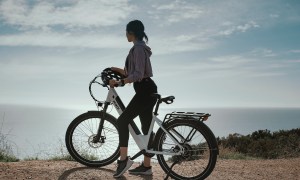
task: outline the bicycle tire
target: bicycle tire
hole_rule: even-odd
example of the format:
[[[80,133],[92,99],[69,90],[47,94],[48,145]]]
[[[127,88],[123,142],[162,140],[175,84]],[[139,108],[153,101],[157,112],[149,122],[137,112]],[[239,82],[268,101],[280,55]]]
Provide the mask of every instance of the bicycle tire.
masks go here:
[[[115,161],[119,156],[119,134],[118,127],[116,123],[116,118],[109,114],[105,114],[104,125],[102,133],[106,139],[104,139],[104,143],[99,142],[94,144],[91,140],[97,132],[100,120],[103,116],[103,111],[90,111],[80,115],[73,120],[68,127],[65,137],[65,141],[68,151],[73,158],[78,162],[84,165],[91,167],[99,167],[107,165]],[[87,128],[87,133],[82,129]],[[75,134],[77,133],[77,129],[79,130],[79,134]],[[77,143],[77,138],[79,144],[74,144]],[[109,137],[105,136],[109,134]],[[82,135],[82,137],[78,137]],[[114,136],[110,135],[113,134]]]
[[[168,173],[172,178],[181,180],[186,179],[204,179],[210,175],[214,168],[216,164],[218,153],[218,149],[217,142],[213,133],[203,122],[199,121],[183,119],[176,119],[164,124],[164,128],[169,132],[175,129],[179,133],[184,136],[184,134],[178,131],[186,127],[190,127],[191,129],[195,129],[195,136],[197,132],[197,139],[203,139],[204,141],[198,144],[186,143],[182,143],[182,145],[185,149],[184,155],[176,156],[169,157],[166,155],[157,154],[157,158],[160,165],[167,175]],[[167,150],[164,147],[172,146],[171,141],[166,140],[168,136],[160,127],[155,138],[155,149],[159,151]],[[180,164],[175,164],[171,170],[171,167],[174,162],[174,158],[180,158],[181,160]],[[176,149],[175,143],[172,148],[173,153]],[[196,166],[200,166],[202,161],[204,166],[200,168]],[[207,145],[207,151],[202,149]],[[203,171],[198,171],[203,168]],[[207,157],[207,160],[203,159]]]

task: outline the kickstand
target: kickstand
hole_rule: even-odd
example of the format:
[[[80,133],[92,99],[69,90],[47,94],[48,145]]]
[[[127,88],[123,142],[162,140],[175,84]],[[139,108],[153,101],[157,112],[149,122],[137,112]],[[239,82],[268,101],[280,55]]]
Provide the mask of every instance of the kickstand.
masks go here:
[[[174,165],[180,162],[178,157],[177,159],[176,157],[176,159],[173,164],[172,164],[168,173],[164,180],[167,180],[169,177],[171,171]]]

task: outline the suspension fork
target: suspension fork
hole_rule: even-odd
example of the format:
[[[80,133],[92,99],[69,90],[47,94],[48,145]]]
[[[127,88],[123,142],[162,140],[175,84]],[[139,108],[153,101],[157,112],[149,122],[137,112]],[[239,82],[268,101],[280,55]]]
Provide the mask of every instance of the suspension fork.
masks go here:
[[[106,116],[106,112],[108,107],[110,103],[106,102],[105,101],[102,115],[102,117],[100,117],[100,121],[99,126],[97,131],[97,135],[93,138],[93,142],[96,143],[100,141],[100,137],[101,139],[101,143],[104,143],[104,140],[105,138],[101,136],[104,123],[104,121]]]

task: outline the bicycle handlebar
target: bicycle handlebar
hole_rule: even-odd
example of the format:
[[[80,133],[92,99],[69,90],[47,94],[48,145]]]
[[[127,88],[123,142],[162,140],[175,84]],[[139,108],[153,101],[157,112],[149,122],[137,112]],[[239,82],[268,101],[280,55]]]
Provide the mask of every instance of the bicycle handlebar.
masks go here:
[[[104,87],[107,87],[109,90],[109,80],[113,79],[118,80],[125,78],[123,75],[117,72],[111,70],[113,69],[109,68],[106,68],[92,80],[89,84],[89,90],[91,97],[97,102],[102,103],[105,101],[100,101],[94,97],[91,87],[92,87],[92,84],[96,83]],[[97,82],[97,78],[101,78],[101,79],[103,83],[100,83],[98,80]]]
[[[101,74],[100,74],[98,75],[91,81],[90,80],[89,86],[89,90],[90,94],[94,101],[98,102],[99,103],[100,102],[101,103],[104,101],[99,101],[99,100],[95,98],[92,92],[92,84],[96,83],[104,87],[108,87],[106,84],[98,82],[97,80],[96,82],[97,78],[101,77]]]

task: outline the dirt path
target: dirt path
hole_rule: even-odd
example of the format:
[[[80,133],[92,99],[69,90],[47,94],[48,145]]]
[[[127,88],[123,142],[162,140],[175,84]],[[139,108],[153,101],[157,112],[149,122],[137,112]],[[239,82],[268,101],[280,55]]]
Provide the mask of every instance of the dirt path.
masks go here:
[[[65,180],[74,179],[98,180],[114,179],[112,176],[116,167],[114,164],[100,168],[90,168],[80,165],[79,163],[66,161],[20,161],[22,162],[10,163],[0,163],[0,179],[6,180],[15,179],[36,179],[40,180],[47,179]],[[211,175],[206,179],[215,180],[248,179],[268,179],[272,180],[277,179],[295,180],[300,179],[300,158],[296,158],[292,159],[264,160],[218,160],[216,167]],[[125,173],[123,177],[118,179],[138,180],[139,179],[147,180],[156,179],[164,179],[165,174],[158,164],[153,164],[153,170],[154,172],[153,176],[135,176]],[[136,162],[132,167],[139,166]]]

